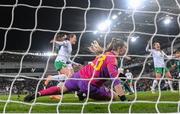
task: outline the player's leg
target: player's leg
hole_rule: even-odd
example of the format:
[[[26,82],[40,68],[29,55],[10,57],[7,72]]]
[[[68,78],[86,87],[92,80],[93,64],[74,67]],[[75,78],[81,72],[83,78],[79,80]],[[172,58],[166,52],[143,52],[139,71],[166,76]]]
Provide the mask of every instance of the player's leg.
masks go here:
[[[128,83],[126,82],[128,81],[123,81],[122,85],[125,87],[123,88],[129,92],[126,94],[130,95],[134,93],[130,90],[132,89],[130,88]]]
[[[120,73],[119,76],[121,80],[120,80],[126,91],[127,90],[129,93],[127,94],[133,94],[130,88],[126,79],[126,75],[125,77],[124,73]],[[119,68],[119,70],[118,68],[119,72],[122,72],[122,69]]]
[[[35,96],[38,97],[44,96],[55,95],[62,93],[64,93],[68,91],[66,87],[65,86],[63,87],[52,86],[52,87],[42,90],[37,93],[37,96],[36,94],[32,94],[31,96],[31,94],[27,95],[24,99],[25,102],[29,102],[35,99]]]
[[[77,97],[78,97],[80,101],[82,101],[86,98],[86,94],[88,82],[85,80],[77,80],[77,79],[81,79],[80,76],[79,72],[75,72],[77,73],[73,73],[75,74],[70,78],[68,80],[65,84],[65,85],[68,89],[70,91],[75,91],[73,92],[77,93]],[[76,79],[74,80],[73,78],[78,78]]]
[[[46,80],[44,84],[46,85],[44,86],[47,86],[49,82],[49,81],[53,80],[61,82],[60,83],[66,80],[67,78],[68,77],[64,74],[60,74],[59,72],[59,75],[55,75],[53,76],[49,75]],[[61,98],[61,96],[59,95],[51,95],[50,98],[54,100],[60,100]]]
[[[60,61],[55,61],[54,64],[55,69],[58,71],[59,76],[57,75],[51,76],[53,75],[48,75],[48,76],[45,81],[44,84],[46,87],[50,81],[53,80],[59,80],[60,76],[63,77],[64,77],[65,73],[61,73],[60,71],[64,68],[68,67],[67,66],[64,62]],[[64,71],[63,69],[63,72],[67,72],[66,68]],[[66,76],[67,76],[67,75],[66,74]]]
[[[178,78],[180,78],[180,71],[178,74]]]
[[[155,75],[156,79],[153,80],[153,83],[151,89],[152,93],[155,93],[155,89],[158,84],[159,79],[160,80],[162,72],[163,72],[162,69],[163,68],[155,68]]]
[[[134,93],[133,82],[132,84],[132,79],[127,80],[129,81],[129,85],[132,92]]]
[[[65,74],[67,77],[71,77],[72,76],[71,71],[68,67],[66,67],[62,68],[62,69],[58,71],[59,75],[61,74]]]
[[[67,78],[71,76],[72,74],[73,68],[72,70],[72,65],[67,65],[67,67],[61,69],[59,73],[59,75],[51,76],[51,80],[53,80],[60,81],[60,83],[56,86],[62,86],[63,83],[61,83],[67,79]],[[55,100],[60,100],[61,99],[61,95],[53,95],[49,97],[52,99]],[[69,76],[65,76],[67,75],[71,75]],[[65,73],[63,74],[61,73]],[[66,73],[66,75],[65,74]]]
[[[71,74],[74,74],[74,70],[72,66],[72,64],[67,64],[67,70],[69,70],[65,72],[68,72],[68,76],[69,78],[73,75]],[[75,97],[78,97],[77,93],[78,95],[78,91],[73,92],[75,93]]]
[[[116,97],[119,98],[115,93],[115,92],[112,91],[113,94],[112,94],[111,96],[111,92],[110,89],[109,89],[104,86],[100,87],[95,87],[97,86],[90,85],[90,91],[89,91],[90,93],[89,92],[90,96],[89,97],[96,100],[110,100],[111,98],[112,95],[113,98],[114,100]],[[77,83],[75,84],[79,85],[77,87],[73,85],[73,83],[69,81],[68,83],[65,83],[65,85],[67,88],[67,89],[72,91],[73,89],[74,91],[78,90],[78,95],[80,92],[80,97],[78,97],[83,99],[80,99],[81,101],[85,99],[87,96],[89,88],[88,90],[88,81],[83,80],[79,80],[75,82]],[[78,75],[77,75],[78,77],[80,76]],[[77,74],[79,74],[78,72]],[[74,79],[73,81],[75,81]]]
[[[178,90],[180,94],[180,78],[178,81],[179,89]]]
[[[165,70],[165,74],[168,79],[169,77],[168,83],[171,91],[174,92],[174,90],[172,84],[172,79],[173,79],[171,74],[167,68]]]
[[[44,85],[47,86],[52,79],[52,75],[48,75],[44,82]]]
[[[73,76],[71,75],[75,73],[74,72],[73,68],[71,64],[67,64],[62,66],[65,66],[63,67],[60,69],[59,69],[58,73],[60,74],[64,74],[69,77]]]
[[[54,66],[56,70],[57,70],[59,75],[64,74],[67,76],[71,75],[70,74],[70,72],[68,68],[67,64],[66,64],[62,61],[55,61]]]
[[[61,87],[62,86],[53,86],[49,88],[42,90],[37,93],[37,97],[46,96],[52,95],[56,95],[69,92],[72,91],[77,91],[79,89],[78,86],[78,80],[76,80],[69,78],[71,79],[68,79],[65,83],[65,85]],[[33,95],[27,95],[24,99],[25,102],[29,102],[33,100],[35,98],[35,94],[31,94]],[[74,78],[80,77],[78,73],[76,73],[71,77]]]
[[[61,95],[53,95],[49,96],[50,99],[59,101],[61,99]],[[56,85],[59,87],[63,87],[64,83],[65,82],[60,82]],[[62,80],[61,79],[61,81],[62,81]]]
[[[70,74],[69,72],[69,77],[73,76],[71,75],[74,74],[74,68],[73,70],[72,64],[67,64],[67,66],[69,70]]]
[[[164,90],[168,90],[168,81],[166,80],[164,80],[164,86],[161,88]]]
[[[151,89],[152,93],[156,92],[155,91],[156,86],[158,85],[158,81],[160,80],[161,76],[161,74],[159,73],[155,73],[156,79],[153,80],[152,88]]]

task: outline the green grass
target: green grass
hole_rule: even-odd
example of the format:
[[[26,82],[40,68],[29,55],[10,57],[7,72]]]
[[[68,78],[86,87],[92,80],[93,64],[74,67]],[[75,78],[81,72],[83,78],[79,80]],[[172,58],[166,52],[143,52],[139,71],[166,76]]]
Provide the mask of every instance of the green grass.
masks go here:
[[[158,92],[155,94],[150,93],[152,92],[138,92],[137,97],[137,102],[132,103],[131,112],[136,113],[156,113],[155,103],[153,103],[157,101],[159,95]],[[160,101],[166,101],[171,102],[169,103],[160,103],[157,105],[158,109],[161,113],[164,113],[177,112],[177,108],[178,106],[177,104],[180,99],[180,97],[179,92],[173,93],[172,93],[168,91],[162,91]],[[74,97],[74,94],[65,94],[62,103],[67,103],[63,104],[58,107],[59,112],[66,113],[80,113],[84,102],[79,102],[77,98]],[[50,100],[48,97],[42,97],[38,99],[36,103],[38,103],[34,105],[32,109],[32,112],[37,113],[56,113],[57,111],[57,105],[58,101],[54,101]],[[28,113],[30,108],[31,103],[27,104],[17,103],[17,101],[19,101],[23,102],[23,99],[24,95],[21,95],[20,100],[17,100],[17,95],[13,95],[10,99],[14,102],[10,102],[7,104],[6,111],[8,113]],[[89,113],[108,113],[108,106],[109,102],[107,101],[95,101],[91,99],[90,98],[87,105],[85,105],[84,112]],[[114,103],[110,105],[110,108],[111,112],[116,113],[127,113],[129,112],[129,108],[132,102],[125,102],[115,101]],[[0,113],[2,113],[4,108],[5,102],[2,102],[6,100],[7,100],[8,96],[6,95],[0,95]],[[126,97],[132,101],[134,100],[135,96],[136,95],[129,95]],[[78,104],[68,104],[69,103],[80,103]],[[42,104],[39,103],[46,103],[46,105]],[[150,101],[149,103],[144,101]],[[172,102],[177,102],[175,103],[171,103]],[[141,101],[143,102],[138,102]]]

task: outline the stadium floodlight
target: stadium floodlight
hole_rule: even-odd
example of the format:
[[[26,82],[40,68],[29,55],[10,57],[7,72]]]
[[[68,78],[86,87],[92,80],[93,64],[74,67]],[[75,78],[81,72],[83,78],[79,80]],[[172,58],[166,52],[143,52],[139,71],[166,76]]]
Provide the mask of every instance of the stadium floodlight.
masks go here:
[[[132,36],[131,38],[131,42],[135,42],[139,37],[136,36]]]
[[[113,20],[117,19],[118,16],[117,15],[113,15],[112,18]]]
[[[97,34],[99,32],[97,30],[93,32],[93,34]]]
[[[100,36],[101,37],[103,37],[102,33]]]
[[[163,21],[165,25],[169,25],[171,23],[172,19],[172,17],[168,16],[167,15],[164,19],[164,21]]]
[[[122,13],[123,12],[118,12],[118,15],[121,15]]]
[[[128,5],[129,9],[136,9],[142,5],[142,2],[145,0],[128,0]]]
[[[56,54],[51,52],[47,52],[42,55],[46,56],[55,56]]]
[[[98,25],[98,30],[101,31],[105,31],[109,28],[111,24],[111,20],[106,20],[102,22]]]

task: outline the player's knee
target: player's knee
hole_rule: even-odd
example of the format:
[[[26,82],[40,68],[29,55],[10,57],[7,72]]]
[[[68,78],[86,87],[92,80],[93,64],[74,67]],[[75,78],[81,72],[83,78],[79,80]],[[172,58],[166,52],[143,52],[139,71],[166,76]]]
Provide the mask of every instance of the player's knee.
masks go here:
[[[50,75],[48,75],[47,80],[51,80],[52,76]]]
[[[161,79],[161,75],[156,75],[156,80],[160,81],[159,80]]]
[[[174,79],[173,78],[171,74],[169,74],[166,76],[170,79]]]
[[[60,71],[60,74],[64,74],[68,75],[70,73],[70,69],[69,71],[68,67],[64,67],[66,68],[62,68]]]

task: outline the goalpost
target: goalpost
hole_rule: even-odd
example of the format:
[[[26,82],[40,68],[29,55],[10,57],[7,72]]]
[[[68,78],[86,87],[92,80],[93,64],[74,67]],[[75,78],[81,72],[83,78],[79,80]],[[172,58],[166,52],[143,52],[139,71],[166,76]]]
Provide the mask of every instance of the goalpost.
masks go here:
[[[87,6],[86,8],[75,6],[71,6],[67,5],[67,0],[62,0],[63,4],[62,7],[47,6],[43,5],[43,0],[39,0],[38,6],[35,6],[19,2],[21,0],[15,0],[15,4],[0,4],[0,8],[11,8],[11,20],[9,25],[5,27],[0,25],[0,30],[4,30],[5,32],[4,36],[1,41],[3,41],[3,45],[0,51],[0,55],[5,54],[22,55],[20,62],[19,69],[17,75],[13,75],[13,80],[11,84],[7,99],[5,100],[0,99],[0,104],[4,102],[3,109],[0,109],[0,112],[5,113],[7,112],[7,108],[9,103],[19,103],[30,106],[28,113],[32,113],[33,108],[37,105],[52,106],[56,105],[56,112],[59,113],[61,112],[61,105],[66,106],[77,105],[81,106],[81,113],[84,113],[85,107],[89,104],[108,104],[106,113],[112,113],[112,104],[129,104],[128,113],[133,113],[133,105],[137,103],[144,103],[155,104],[155,109],[157,113],[161,113],[160,108],[159,110],[158,104],[163,103],[176,104],[177,106],[175,113],[180,113],[180,95],[179,96],[179,100],[173,101],[161,101],[162,94],[161,87],[161,83],[158,84],[158,96],[156,101],[138,100],[138,95],[137,86],[139,79],[147,79],[152,80],[156,78],[152,76],[150,77],[142,77],[145,69],[146,64],[150,61],[147,60],[152,57],[150,54],[142,55],[129,55],[129,51],[131,47],[130,43],[134,37],[134,40],[139,39],[133,35],[137,34],[149,36],[147,43],[151,40],[151,47],[152,47],[152,43],[157,36],[162,38],[165,37],[172,37],[171,46],[167,49],[172,56],[174,51],[176,41],[178,41],[180,36],[180,32],[178,30],[178,34],[172,35],[159,33],[159,25],[157,21],[161,20],[165,18],[170,19],[165,22],[167,25],[173,19],[175,20],[179,30],[180,28],[180,14],[176,12],[164,11],[162,9],[162,0],[154,0],[150,1],[146,0],[129,0],[130,2],[129,9],[125,9],[117,8],[117,0],[108,0],[112,7],[108,8],[98,7],[93,7],[91,3],[93,0],[87,0]],[[87,53],[85,54],[80,54],[81,48],[81,42],[84,37],[83,35],[87,33],[92,33],[92,35],[100,33],[104,35],[103,37],[103,42],[104,49],[109,40],[109,34],[128,34],[126,39],[127,43],[127,50],[126,54],[122,58],[121,66],[124,62],[125,56],[145,58],[143,62],[141,62],[142,68],[139,74],[134,78],[133,77],[134,83],[134,90],[135,88],[134,98],[130,101],[120,102],[122,101],[113,101],[112,99],[108,101],[98,102],[100,101],[89,101],[89,97],[83,102],[76,103],[72,102],[63,102],[63,94],[61,100],[57,103],[48,103],[38,102],[36,97],[33,102],[29,103],[24,103],[26,102],[16,100],[12,100],[12,91],[14,86],[16,82],[19,77],[36,80],[35,78],[31,77],[22,76],[21,74],[23,66],[23,60],[27,55],[38,56],[30,52],[31,47],[32,45],[33,35],[35,31],[50,32],[55,33],[54,37],[60,32],[64,32],[71,33],[80,34],[77,43],[78,45],[76,53],[72,56],[73,60],[78,57],[82,56],[86,57],[93,56]],[[49,29],[44,29],[38,28],[38,15],[40,8],[55,9],[60,10],[59,19],[59,24],[57,30]],[[6,50],[7,44],[7,38],[11,30],[17,30],[21,32],[30,32],[29,41],[28,48],[23,52],[14,51],[10,50]],[[63,21],[63,14],[66,9],[79,10],[84,11],[83,18],[84,21],[79,23],[83,24],[83,29],[78,31],[77,30],[73,31],[67,30],[62,29]],[[34,18],[34,27],[29,29],[18,27],[14,27],[13,25],[15,18],[15,9],[21,6],[30,8],[35,10]],[[87,20],[88,14],[90,10],[95,10],[104,12],[108,12],[108,14],[103,22],[98,25],[98,30],[89,30]],[[150,18],[153,18],[152,26],[154,27],[153,33],[149,32],[142,32],[137,30],[137,24],[139,20],[135,19],[136,14],[144,14],[155,15]],[[128,17],[131,21],[126,23],[124,19],[125,24],[130,23],[132,24],[132,28],[124,31],[125,30],[111,29],[116,26],[112,21],[118,18],[118,15],[121,15],[121,13],[114,15],[114,11],[119,12],[125,12],[128,16],[129,11],[132,14]],[[42,81],[45,79],[49,64],[51,56],[49,56],[46,62],[46,65],[43,74],[38,78],[38,82],[35,91],[36,94]],[[151,3],[156,5],[152,11],[143,9],[145,10],[138,9],[139,6],[144,7],[144,6],[140,4],[140,1]],[[175,3],[178,11],[180,10],[180,3],[178,0],[174,0],[173,3]],[[11,75],[5,75],[0,72],[0,78],[12,77]],[[160,14],[165,15],[162,19],[158,17]],[[164,77],[160,79],[160,82],[166,79],[165,76],[161,76]],[[178,81],[180,86],[180,79],[173,79],[173,81]],[[121,20],[115,22],[120,24],[122,20]],[[179,86],[177,92],[180,94]],[[52,53],[54,50],[54,43],[53,45]],[[113,85],[111,85],[111,89],[113,90]],[[167,59],[166,63],[171,60]]]

